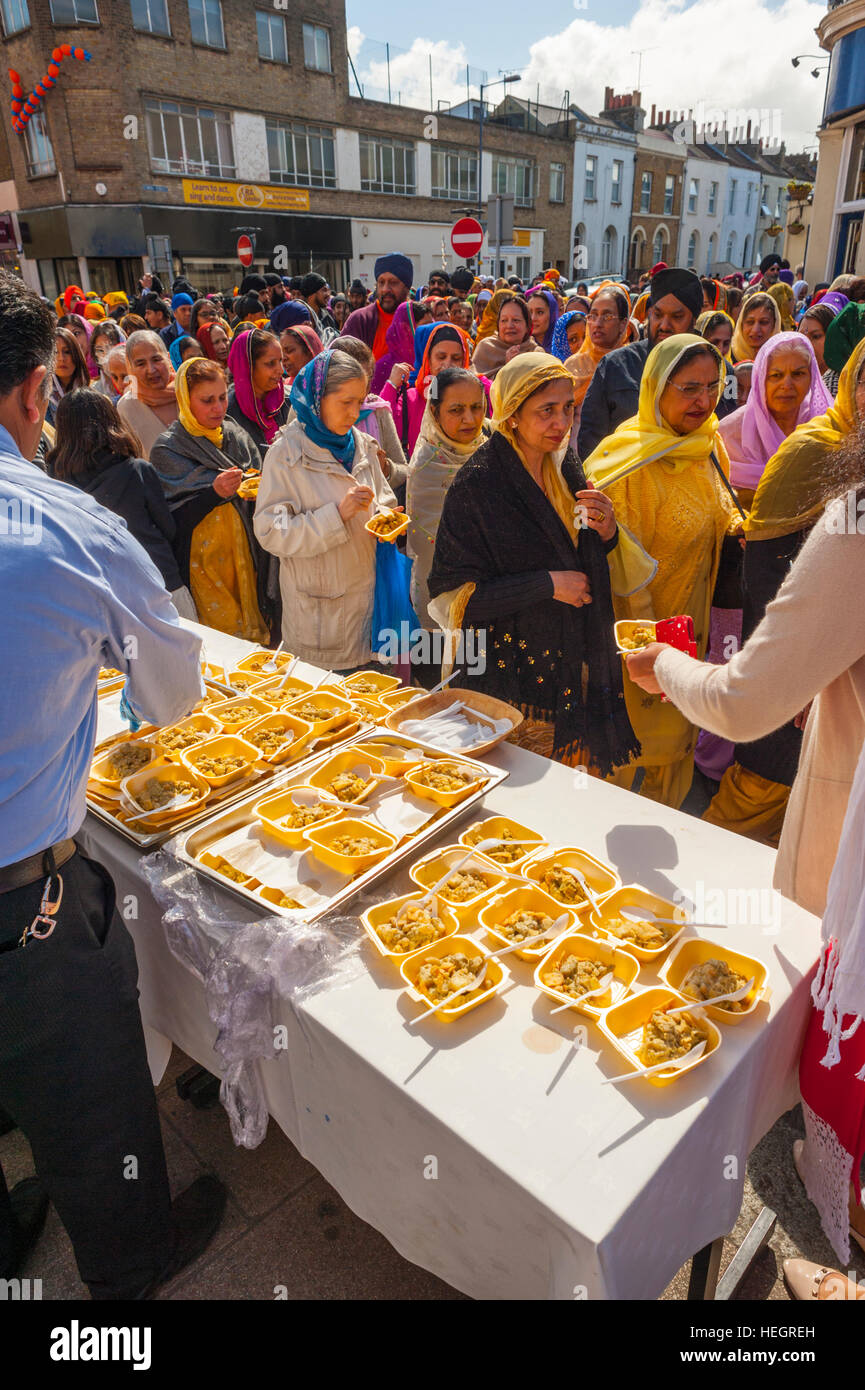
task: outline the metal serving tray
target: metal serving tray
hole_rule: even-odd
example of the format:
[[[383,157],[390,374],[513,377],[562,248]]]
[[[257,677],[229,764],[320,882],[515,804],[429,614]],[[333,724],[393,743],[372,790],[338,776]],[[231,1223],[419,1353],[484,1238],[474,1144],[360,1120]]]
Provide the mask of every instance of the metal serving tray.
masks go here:
[[[261,770],[258,774],[213,790],[208,800],[188,817],[151,831],[137,831],[112,813],[108,806],[87,796],[87,810],[131,843],[144,849],[156,848],[180,832],[185,831],[220,812],[251,797],[257,800],[276,791],[286,779],[322,760],[336,750],[356,740],[370,737],[377,727],[370,719],[361,719],[360,725],[351,725],[351,732],[347,734],[338,729],[332,734],[323,736],[302,750],[302,755],[296,762],[275,765],[255,764]],[[106,747],[121,740],[122,735],[102,741]]]
[[[329,751],[292,768],[279,782],[247,794],[243,799],[180,834],[177,847],[177,857],[203,876],[259,911],[271,915],[291,916],[297,909],[282,908],[199,861],[199,856],[234,831],[254,823],[253,806],[264,797],[305,783],[310,775],[332,755]],[[458,761],[474,767],[487,779],[483,787],[449,810],[430,806],[434,813],[420,829],[401,840],[392,852],[368,870],[346,881],[343,877],[343,885],[319,904],[304,911],[304,920],[314,921],[347,902],[372,884],[406,861],[420,856],[423,847],[452,826],[480,803],[487,794],[508,778],[508,772],[460,754]],[[357,742],[371,743],[374,739],[416,747],[426,754],[430,751],[417,741],[378,727],[371,732],[359,733],[340,746],[340,752]],[[262,831],[266,847],[275,861],[289,859],[294,852],[281,845]],[[454,755],[439,752],[440,758],[454,760]]]

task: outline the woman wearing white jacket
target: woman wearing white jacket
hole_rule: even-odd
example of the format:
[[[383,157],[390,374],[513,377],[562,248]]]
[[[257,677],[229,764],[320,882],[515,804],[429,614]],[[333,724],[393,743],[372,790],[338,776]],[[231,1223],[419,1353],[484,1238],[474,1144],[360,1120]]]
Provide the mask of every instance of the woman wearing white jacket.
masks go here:
[[[367,377],[361,364],[338,350],[324,351],[296,376],[290,396],[297,417],[284,427],[265,455],[254,520],[255,534],[264,549],[280,558],[280,584],[283,606],[282,635],[286,648],[305,661],[337,672],[350,670],[370,661],[377,541],[364,527],[378,506],[394,508],[397,501],[379,466],[377,441],[354,427],[366,395]]]

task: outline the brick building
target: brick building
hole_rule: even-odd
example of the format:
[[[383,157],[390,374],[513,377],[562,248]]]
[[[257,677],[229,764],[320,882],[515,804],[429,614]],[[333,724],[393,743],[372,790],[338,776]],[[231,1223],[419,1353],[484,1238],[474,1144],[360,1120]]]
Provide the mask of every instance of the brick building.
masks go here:
[[[16,208],[25,276],[51,298],[70,280],[101,292],[118,285],[131,290],[146,263],[168,273],[181,271],[207,291],[235,284],[240,273],[234,250],[240,228],[256,230],[256,266],[297,274],[314,267],[340,288],[355,274],[371,283],[376,254],[397,248],[412,256],[419,281],[435,266],[457,264],[447,237],[457,208],[477,207],[477,112],[462,118],[349,96],[345,0],[137,0],[0,0],[6,65],[18,69],[27,92],[41,79],[53,48],[64,42],[87,47],[91,62],[64,61],[59,79],[21,137],[6,125],[15,195],[0,206]],[[566,131],[513,130],[491,113],[485,122],[481,202],[494,192],[514,192],[516,232],[502,259],[507,270],[529,277],[551,262],[566,272],[570,264],[573,139]],[[0,189],[3,185],[3,146],[0,142]]]
[[[633,186],[630,239],[629,274],[637,276],[659,261],[674,264],[678,251],[686,153],[685,147],[676,143],[667,130],[647,129],[638,133]]]

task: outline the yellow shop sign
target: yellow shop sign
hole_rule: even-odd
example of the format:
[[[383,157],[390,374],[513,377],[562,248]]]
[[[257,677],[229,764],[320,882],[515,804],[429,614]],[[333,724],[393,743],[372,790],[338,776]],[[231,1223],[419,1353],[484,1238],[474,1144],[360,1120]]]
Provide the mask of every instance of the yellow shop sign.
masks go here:
[[[215,207],[234,207],[252,210],[279,211],[308,211],[310,206],[309,190],[274,186],[263,186],[247,183],[183,179],[184,203]]]

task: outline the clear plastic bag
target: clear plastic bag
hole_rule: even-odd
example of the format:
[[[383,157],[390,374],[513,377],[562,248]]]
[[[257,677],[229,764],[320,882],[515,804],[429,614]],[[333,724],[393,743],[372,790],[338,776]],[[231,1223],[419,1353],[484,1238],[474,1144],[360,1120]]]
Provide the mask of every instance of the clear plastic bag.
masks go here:
[[[141,860],[141,873],[162,911],[166,940],[173,955],[202,982],[210,1018],[217,1031],[214,1046],[222,1064],[220,1098],[228,1114],[235,1144],[255,1149],[265,1136],[268,1117],[257,1061],[274,1056],[273,1041],[280,1003],[286,1001],[294,1008],[321,989],[342,987],[363,972],[360,950],[362,932],[357,917],[335,915],[313,924],[298,916],[267,916],[250,922],[233,917],[230,906],[196,871],[178,860],[170,844]]]

